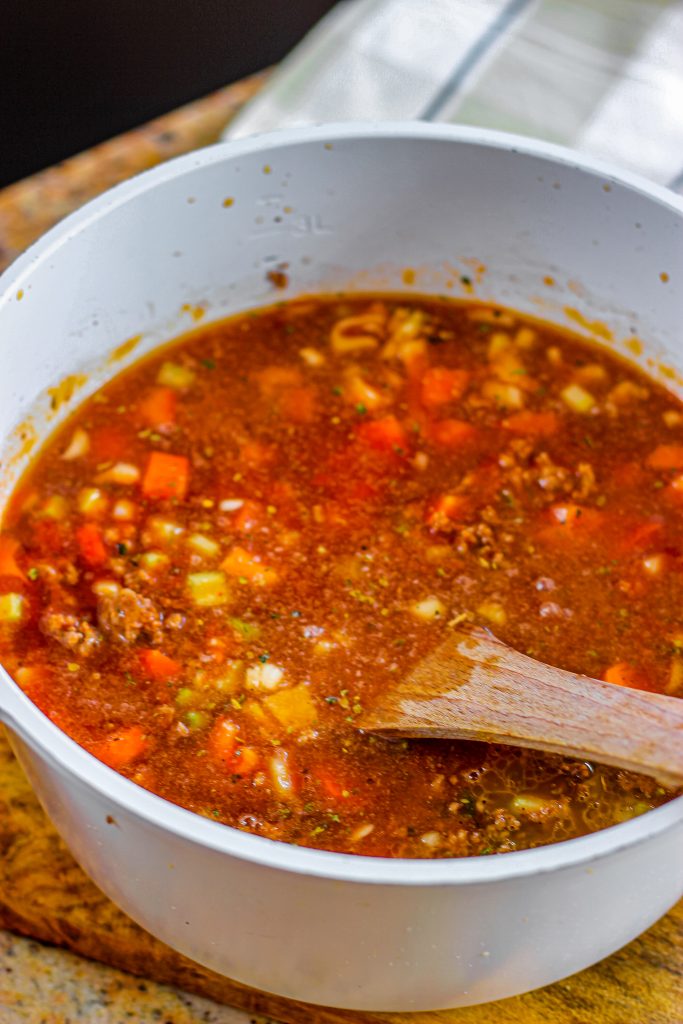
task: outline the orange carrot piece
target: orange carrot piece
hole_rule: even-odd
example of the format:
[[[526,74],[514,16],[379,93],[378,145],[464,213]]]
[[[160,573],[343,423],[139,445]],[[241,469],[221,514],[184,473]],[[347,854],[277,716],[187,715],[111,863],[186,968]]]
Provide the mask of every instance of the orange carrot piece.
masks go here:
[[[90,567],[98,567],[106,564],[108,553],[104,543],[100,527],[93,523],[87,523],[76,529],[76,537],[81,556]]]
[[[125,767],[141,757],[148,750],[149,744],[142,729],[139,725],[135,725],[122,730],[91,746],[90,751],[100,760],[113,769],[119,769]]]
[[[247,580],[261,586],[271,585],[277,581],[277,574],[273,569],[266,566],[260,561],[259,557],[250,553],[240,546],[234,546],[221,564],[221,569],[229,575]]]
[[[145,674],[151,679],[157,681],[166,681],[178,676],[182,668],[181,664],[159,650],[153,649],[144,649],[140,651],[140,660]]]
[[[159,427],[175,423],[177,402],[177,392],[169,387],[158,386],[151,389],[141,401],[138,406],[138,412],[143,421],[152,426]]]
[[[443,447],[455,449],[470,444],[476,437],[476,428],[468,422],[455,419],[445,419],[432,424],[429,433],[430,439],[436,444]]]
[[[23,578],[24,574],[16,562],[16,556],[21,548],[20,542],[6,534],[0,537],[0,576],[15,576]]]
[[[522,411],[506,418],[502,424],[504,428],[515,434],[533,437],[544,437],[549,436],[556,432],[560,423],[559,417],[552,411],[539,412],[529,411]]]
[[[257,750],[252,747],[241,744],[239,737],[239,728],[234,722],[225,717],[221,717],[215,722],[208,739],[208,747],[211,758],[229,772],[240,775],[248,775],[254,772],[261,760]]]
[[[421,403],[428,408],[433,408],[451,401],[459,399],[465,393],[470,377],[470,372],[460,369],[450,369],[445,367],[438,366],[427,369],[421,382]]]
[[[376,451],[388,453],[393,452],[398,454],[407,452],[409,446],[408,437],[404,428],[392,414],[381,419],[369,421],[360,425],[358,429],[358,436],[367,446]]]
[[[602,676],[603,680],[609,683],[635,689],[648,689],[648,682],[643,672],[637,667],[627,662],[617,662],[607,668]]]
[[[675,444],[664,444],[656,447],[647,457],[646,462],[649,467],[658,470],[683,469],[683,445]]]
[[[154,451],[150,455],[142,482],[142,491],[145,496],[154,500],[158,500],[174,498],[181,500],[185,498],[188,490],[190,469],[188,457],[169,454],[162,452]]]
[[[239,510],[235,513],[232,523],[232,529],[237,532],[248,533],[262,525],[266,517],[266,512],[264,507],[260,503],[247,499]]]
[[[463,495],[444,494],[440,496],[431,504],[426,513],[425,520],[428,526],[433,530],[447,530],[452,529],[454,523],[463,523],[471,513],[471,504],[469,499]]]

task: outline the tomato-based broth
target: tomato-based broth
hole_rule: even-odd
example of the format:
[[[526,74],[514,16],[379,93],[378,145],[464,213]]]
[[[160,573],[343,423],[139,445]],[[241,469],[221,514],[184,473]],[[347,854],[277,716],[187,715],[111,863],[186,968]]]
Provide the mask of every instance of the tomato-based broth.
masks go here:
[[[58,726],[101,760],[147,789],[209,818],[270,838],[329,850],[397,857],[448,857],[508,852],[579,836],[640,814],[674,795],[651,780],[597,765],[482,743],[380,740],[356,725],[374,699],[465,620],[488,627],[502,640],[537,659],[619,685],[683,695],[683,407],[673,395],[606,350],[507,310],[427,299],[322,297],[251,312],[189,334],[111,381],[83,405],[41,452],[11,499],[0,536],[0,650],[3,662],[28,695]]]

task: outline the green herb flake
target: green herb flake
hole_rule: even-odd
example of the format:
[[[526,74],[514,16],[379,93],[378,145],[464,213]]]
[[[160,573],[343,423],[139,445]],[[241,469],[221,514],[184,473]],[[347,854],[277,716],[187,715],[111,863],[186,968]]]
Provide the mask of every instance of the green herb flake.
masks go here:
[[[28,569],[27,574],[28,578],[33,581],[37,580],[39,577],[39,571],[37,567],[32,567]]]
[[[361,414],[359,415],[364,415],[367,411],[367,410],[366,406],[362,403],[358,403],[355,407],[357,413]]]
[[[214,370],[216,367],[216,362],[212,359],[207,358],[201,360],[201,364],[208,370]]]
[[[128,550],[126,545],[123,543],[117,543],[116,547],[118,555],[125,556]]]

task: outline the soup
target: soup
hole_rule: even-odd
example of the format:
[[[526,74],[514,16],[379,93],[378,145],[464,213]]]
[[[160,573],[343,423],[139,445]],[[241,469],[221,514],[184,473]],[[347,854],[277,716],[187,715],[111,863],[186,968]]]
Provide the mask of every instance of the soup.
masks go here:
[[[487,626],[505,642],[539,660],[622,685],[683,696],[683,404],[612,353],[514,312],[476,304],[380,296],[304,299],[234,317],[187,335],[114,379],[84,404],[42,450],[11,499],[0,535],[0,654],[17,682],[48,717],[100,760],[160,796],[222,823],[266,837],[328,850],[391,857],[452,857],[504,853],[579,836],[643,813],[675,795],[649,779],[593,764],[487,744],[385,740],[359,731],[356,721],[386,685],[440,643],[451,626],[467,621]]]

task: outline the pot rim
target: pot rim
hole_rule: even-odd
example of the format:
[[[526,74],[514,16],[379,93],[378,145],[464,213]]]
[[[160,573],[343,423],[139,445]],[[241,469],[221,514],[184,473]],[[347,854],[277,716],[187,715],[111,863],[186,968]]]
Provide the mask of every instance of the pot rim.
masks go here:
[[[259,837],[206,818],[151,793],[97,760],[46,717],[0,666],[0,716],[28,744],[60,770],[117,807],[179,837],[212,850],[266,867],[308,876],[369,884],[422,886],[486,883],[580,867],[590,871],[593,862],[646,842],[683,823],[683,795],[637,818],[583,837],[502,856],[427,860],[381,858],[316,850]],[[677,213],[683,227],[683,197],[606,162],[548,142],[481,128],[416,122],[349,123],[284,129],[220,144],[173,159],[113,188],[64,219],[39,239],[0,278],[0,309],[13,300],[36,265],[52,258],[69,240],[118,207],[168,181],[189,175],[198,168],[257,153],[272,153],[282,146],[322,144],[356,140],[431,140],[486,147],[537,158],[583,173],[637,192]]]

